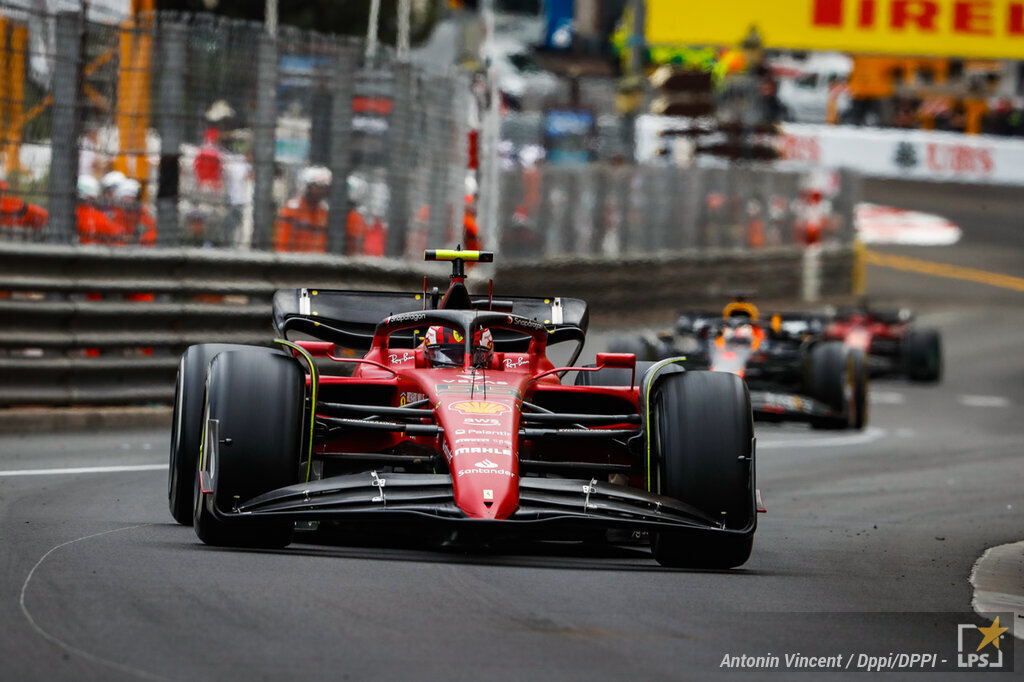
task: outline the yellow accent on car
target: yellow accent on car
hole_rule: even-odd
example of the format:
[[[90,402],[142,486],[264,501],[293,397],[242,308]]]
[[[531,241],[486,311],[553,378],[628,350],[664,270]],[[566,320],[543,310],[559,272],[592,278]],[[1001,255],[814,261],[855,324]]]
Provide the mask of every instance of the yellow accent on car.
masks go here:
[[[727,318],[732,316],[736,313],[746,314],[752,320],[757,320],[759,317],[759,311],[757,307],[751,303],[743,301],[733,301],[725,306],[722,313],[722,318]]]
[[[651,424],[650,413],[650,392],[658,372],[663,368],[671,364],[681,363],[686,361],[686,357],[680,357],[663,360],[653,366],[649,371],[651,374],[651,379],[645,395],[645,408],[648,412],[647,416],[646,435],[646,464],[647,486],[648,492],[652,492],[651,487],[651,462],[650,439]]]
[[[309,446],[307,454],[307,462],[306,483],[310,480],[311,472],[313,441],[317,396],[318,377],[317,376],[316,365],[312,358],[307,351],[300,346],[284,339],[275,339],[274,342],[285,346],[297,352],[302,355],[309,367],[310,373],[311,399],[309,440]]]
[[[481,252],[477,250],[426,250],[424,253],[424,260],[447,261],[452,261],[458,259],[465,261],[469,261],[476,262],[481,260]]]

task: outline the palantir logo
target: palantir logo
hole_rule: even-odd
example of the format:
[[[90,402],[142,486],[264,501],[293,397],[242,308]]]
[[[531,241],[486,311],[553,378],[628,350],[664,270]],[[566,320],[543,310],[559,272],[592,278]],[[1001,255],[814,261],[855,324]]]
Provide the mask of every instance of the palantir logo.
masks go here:
[[[1000,626],[1000,621],[998,615],[989,627],[977,626],[973,624],[958,624],[957,648],[958,654],[957,663],[959,668],[1003,668],[1003,653],[1000,647],[1000,640],[1008,628]],[[989,646],[994,646],[996,650],[994,658]]]
[[[475,467],[489,469],[498,468],[499,465],[490,461],[489,459],[485,459],[481,461],[474,464]]]

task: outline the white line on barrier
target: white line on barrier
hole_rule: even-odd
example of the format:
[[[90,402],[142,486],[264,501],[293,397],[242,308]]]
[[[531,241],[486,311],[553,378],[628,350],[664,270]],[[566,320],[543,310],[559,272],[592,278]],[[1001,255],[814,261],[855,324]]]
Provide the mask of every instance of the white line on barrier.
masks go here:
[[[881,428],[870,427],[863,432],[854,434],[830,437],[816,437],[804,439],[798,439],[779,441],[764,440],[759,436],[757,444],[758,450],[769,449],[800,448],[817,447],[815,448],[834,447],[862,444],[878,440],[887,435],[887,431]]]
[[[152,464],[147,465],[104,466],[92,467],[82,467],[51,469],[11,470],[6,471],[0,470],[0,477],[51,475],[62,475],[129,472],[167,470],[168,464]]]

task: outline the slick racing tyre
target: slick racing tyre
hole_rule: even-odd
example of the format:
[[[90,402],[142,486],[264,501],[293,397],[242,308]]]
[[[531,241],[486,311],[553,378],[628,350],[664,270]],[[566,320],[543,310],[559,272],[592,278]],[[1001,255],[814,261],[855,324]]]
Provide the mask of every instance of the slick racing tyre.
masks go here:
[[[655,388],[650,405],[652,450],[658,459],[656,491],[692,505],[714,519],[724,521],[728,530],[750,529],[744,534],[712,531],[660,531],[651,535],[654,558],[663,566],[725,569],[742,565],[750,556],[753,540],[754,493],[752,489],[753,447],[753,426],[749,394],[744,381],[734,374],[708,371],[687,371],[664,376]]]
[[[297,483],[305,391],[305,374],[298,362],[284,355],[255,350],[223,351],[210,363],[204,412],[207,418],[218,422],[218,444],[213,493],[200,493],[197,475],[193,523],[197,535],[204,543],[218,546],[283,547],[291,542],[295,523],[290,520],[247,518],[243,519],[224,519],[214,516],[213,507],[227,514],[239,503],[275,489]],[[210,464],[203,454],[199,467],[209,470]]]
[[[855,426],[858,419],[857,414],[864,414],[857,407],[857,385],[859,381],[862,385],[861,395],[866,408],[866,376],[863,369],[867,364],[861,359],[859,372],[856,366],[856,355],[863,352],[846,347],[841,341],[827,341],[816,345],[811,350],[805,383],[805,390],[815,400],[829,407],[834,414],[830,416],[818,416],[811,419],[810,424],[814,429],[843,429]]]
[[[173,412],[168,481],[168,498],[171,515],[179,524],[192,526],[194,481],[201,438],[203,420],[202,416],[207,370],[212,359],[219,353],[230,350],[254,349],[258,347],[233,344],[210,343],[190,346],[182,356],[178,369]],[[269,349],[260,349],[266,353],[277,353]]]
[[[943,364],[941,338],[937,329],[912,329],[903,336],[903,357],[908,378],[913,381],[926,382],[937,382],[941,379]]]
[[[866,354],[861,349],[850,349],[850,355],[847,361],[852,363],[853,382],[852,402],[850,406],[850,415],[849,424],[852,429],[863,430],[867,425],[869,416],[868,387],[870,373]]]
[[[641,361],[652,360],[651,353],[648,343],[644,339],[637,336],[629,336],[621,335],[612,338],[607,345],[607,351],[614,353],[630,353],[635,355],[638,362]]]

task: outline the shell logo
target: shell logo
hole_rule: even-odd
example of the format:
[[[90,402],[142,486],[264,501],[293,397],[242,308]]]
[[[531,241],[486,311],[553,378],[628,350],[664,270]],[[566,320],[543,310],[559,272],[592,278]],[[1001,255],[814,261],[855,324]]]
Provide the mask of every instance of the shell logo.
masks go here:
[[[489,415],[500,414],[509,411],[509,407],[505,405],[498,403],[486,401],[465,401],[454,403],[449,407],[463,414],[485,414]]]

